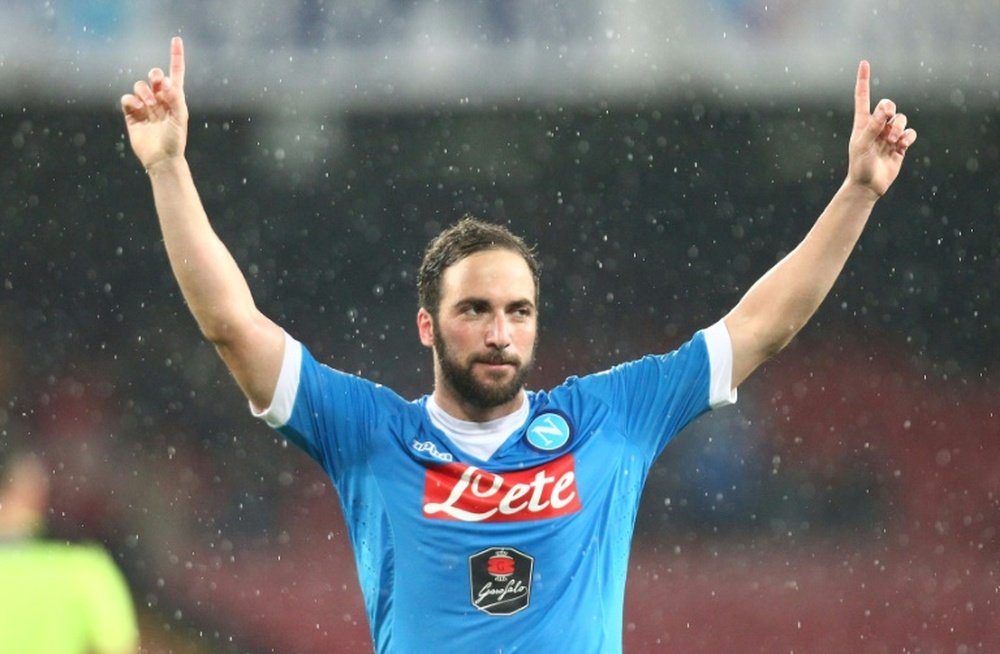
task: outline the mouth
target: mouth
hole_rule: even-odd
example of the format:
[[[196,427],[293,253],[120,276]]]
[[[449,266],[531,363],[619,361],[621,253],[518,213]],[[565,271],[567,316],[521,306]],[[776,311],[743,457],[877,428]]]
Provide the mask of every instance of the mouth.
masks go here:
[[[482,368],[491,373],[496,372],[501,372],[515,368],[514,365],[509,363],[493,363],[479,362],[478,365]]]
[[[489,370],[502,370],[517,367],[513,362],[500,362],[480,361],[476,361],[475,364]]]
[[[473,360],[472,362],[489,366],[518,366],[520,362],[516,357],[508,357],[498,353],[497,354],[481,356]]]
[[[518,362],[515,360],[497,357],[485,358],[476,359],[472,364],[483,370],[488,374],[492,376],[502,375],[518,367]]]

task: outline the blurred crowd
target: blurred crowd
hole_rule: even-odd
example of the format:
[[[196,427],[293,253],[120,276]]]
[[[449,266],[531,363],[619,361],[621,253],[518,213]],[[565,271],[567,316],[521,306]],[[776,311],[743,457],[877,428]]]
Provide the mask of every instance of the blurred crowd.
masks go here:
[[[998,651],[1000,420],[998,413],[1000,206],[989,191],[1000,185],[998,110],[970,111],[953,89],[918,111],[921,142],[891,201],[881,205],[833,294],[797,342],[742,389],[738,407],[704,418],[673,442],[650,475],[639,523],[626,618],[626,651],[731,651],[749,634],[774,651],[837,642],[836,650]],[[414,272],[425,240],[466,212],[509,224],[538,246],[542,262],[541,353],[530,386],[540,388],[652,351],[670,349],[732,307],[749,283],[798,240],[841,178],[849,106],[733,103],[693,87],[669,103],[645,97],[574,106],[400,107],[302,119],[281,130],[251,107],[205,110],[194,103],[189,155],[212,221],[248,276],[259,305],[330,365],[377,380],[412,398],[430,389],[430,358],[414,336]],[[56,541],[97,542],[112,553],[133,591],[146,652],[354,652],[369,647],[364,615],[335,495],[315,464],[255,420],[211,347],[202,341],[167,268],[146,179],[131,157],[113,105],[88,106],[29,94],[0,108],[0,436],[38,454],[53,488],[46,535]],[[216,48],[369,47],[451,33],[459,41],[503,46],[525,40],[563,44],[606,39],[610,3],[517,1],[145,2],[5,2],[0,9],[0,34],[23,35],[96,42],[136,37],[136,25],[155,24]],[[719,0],[698,9],[767,38],[793,32],[811,7],[840,12],[832,3],[772,3],[774,18],[756,3]],[[947,9],[972,19],[967,43],[996,30],[998,15],[969,2],[935,8],[926,1],[922,26]],[[697,30],[693,21],[675,20],[671,39]]]

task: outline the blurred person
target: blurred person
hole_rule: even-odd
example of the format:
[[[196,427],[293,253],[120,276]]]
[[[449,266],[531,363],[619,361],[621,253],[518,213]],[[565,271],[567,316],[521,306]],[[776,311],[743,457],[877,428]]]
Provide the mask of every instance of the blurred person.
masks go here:
[[[46,541],[40,537],[49,507],[49,476],[41,461],[35,455],[13,452],[5,455],[0,450],[0,652],[7,654],[123,654],[137,651],[139,637],[135,612],[125,579],[109,554],[99,545]]]
[[[846,179],[802,242],[751,287],[733,310],[671,353],[647,356],[586,377],[573,377],[550,391],[526,391],[526,379],[534,358],[538,323],[539,271],[534,251],[508,229],[467,216],[430,241],[418,273],[417,333],[433,357],[434,391],[408,402],[383,386],[319,364],[305,347],[259,311],[239,267],[209,224],[185,157],[188,115],[184,92],[185,61],[182,40],[172,40],[169,76],[156,67],[120,100],[132,148],[148,174],[170,264],[202,333],[214,344],[256,414],[318,461],[334,482],[348,526],[374,644],[378,652],[493,651],[621,652],[625,578],[635,515],[646,474],[669,440],[698,414],[736,401],[736,389],[756,367],[783,348],[812,316],[838,276],[878,200],[890,188],[916,135],[889,99],[870,109],[870,66],[863,60],[858,67]]]

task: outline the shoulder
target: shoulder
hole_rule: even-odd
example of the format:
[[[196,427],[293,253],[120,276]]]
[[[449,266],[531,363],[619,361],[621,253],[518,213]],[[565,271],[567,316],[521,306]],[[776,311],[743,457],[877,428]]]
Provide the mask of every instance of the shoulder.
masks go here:
[[[74,543],[40,540],[22,549],[26,565],[33,561],[38,565],[49,567],[58,567],[64,575],[75,577],[88,577],[105,573],[109,570],[115,570],[116,566],[112,557],[104,547],[98,544],[88,542]]]
[[[279,427],[289,421],[297,401],[305,400],[311,412],[324,405],[335,407],[339,411],[352,411],[375,407],[382,409],[395,406],[401,409],[409,403],[394,391],[357,373],[341,370],[318,360],[306,346],[293,338],[287,336],[285,361],[277,383],[271,407],[267,411],[256,414],[274,427]]]

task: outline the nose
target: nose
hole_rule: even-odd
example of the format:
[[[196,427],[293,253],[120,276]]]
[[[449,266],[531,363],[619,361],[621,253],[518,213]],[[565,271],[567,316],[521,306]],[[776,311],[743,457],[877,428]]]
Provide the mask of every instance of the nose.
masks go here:
[[[486,335],[486,345],[492,348],[501,349],[505,349],[511,344],[510,327],[508,317],[502,313],[498,313],[490,322]]]

